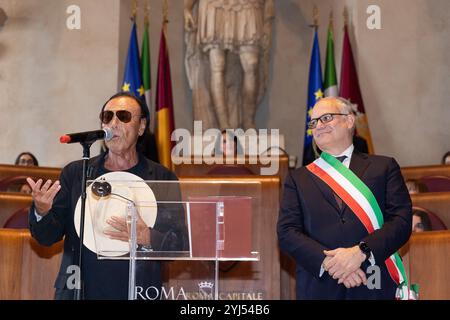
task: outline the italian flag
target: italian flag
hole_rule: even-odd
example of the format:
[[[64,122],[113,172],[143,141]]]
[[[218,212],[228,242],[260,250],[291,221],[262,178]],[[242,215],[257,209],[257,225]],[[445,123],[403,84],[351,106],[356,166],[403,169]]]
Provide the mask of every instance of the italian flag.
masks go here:
[[[333,30],[332,21],[330,21],[328,32],[327,40],[326,59],[324,81],[323,85],[325,97],[338,97],[338,91],[336,71],[335,64],[334,53],[334,49]]]
[[[145,98],[147,105],[149,109],[150,118],[150,122],[149,126],[151,131],[155,130],[154,129],[154,125],[155,121],[153,116],[154,112],[152,108],[151,89],[151,67],[150,52],[149,31],[148,33],[149,25],[147,18],[144,25],[144,33],[141,50],[141,59],[142,75],[143,85],[145,92]]]

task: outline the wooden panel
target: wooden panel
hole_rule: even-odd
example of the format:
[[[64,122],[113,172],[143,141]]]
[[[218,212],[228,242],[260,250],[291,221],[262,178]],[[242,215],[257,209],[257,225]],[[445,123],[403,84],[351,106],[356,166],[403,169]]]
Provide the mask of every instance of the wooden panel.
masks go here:
[[[423,166],[405,167],[401,168],[401,171],[403,176],[405,180],[414,179],[419,179],[426,176],[440,175],[449,176],[450,178],[450,167],[449,165],[443,166],[445,165],[432,165],[430,166]]]
[[[276,234],[276,223],[278,215],[280,181],[279,177],[249,176],[222,177],[222,181],[241,182],[239,186],[234,185],[230,188],[222,187],[221,194],[226,195],[239,194],[236,188],[245,192],[245,188],[252,188],[246,183],[257,182],[261,183],[260,207],[259,214],[253,215],[253,243],[257,245],[256,250],[260,252],[260,261],[254,262],[221,263],[220,284],[219,289],[223,294],[224,299],[238,298],[243,299],[255,298],[268,299],[280,299],[280,269],[278,244]],[[200,262],[178,261],[167,264],[165,270],[165,287],[174,287],[175,292],[188,281],[193,285],[189,290],[199,291],[198,286],[201,282],[211,280],[204,277],[205,274],[212,275],[213,267],[213,262]],[[195,184],[191,184],[189,192],[196,191],[200,194],[217,195],[213,189],[201,190]],[[180,181],[193,180],[200,182],[211,181],[218,179],[209,177],[180,177]],[[190,185],[182,185],[182,189],[188,188]]]
[[[45,247],[38,244],[31,236],[28,230],[8,229],[0,229],[0,300],[9,299],[53,299],[54,295],[54,290],[53,286],[59,267],[62,255],[63,246],[63,242],[61,241],[50,247]]]
[[[1,164],[0,167],[0,180],[1,180],[7,177],[18,176],[26,176],[44,178],[55,180],[58,179],[62,168],[44,167],[35,167],[21,166]]]
[[[31,205],[32,201],[32,196],[18,193],[14,193],[0,192],[0,227],[3,227],[8,218],[12,215],[18,210]]]
[[[23,256],[23,238],[25,234],[25,231],[20,230],[0,229],[0,300],[11,299],[21,299],[21,294],[22,280],[21,275]]]
[[[425,208],[436,214],[444,223],[450,229],[450,192],[438,192],[436,193],[430,193],[412,194],[411,197],[414,206],[417,206]]]
[[[24,241],[22,267],[22,276],[21,299],[53,299],[55,290],[54,287],[54,283],[59,270],[62,257],[63,247],[63,240],[50,247],[41,246],[36,240],[32,238],[28,231]]]
[[[278,162],[278,169],[274,175],[280,177],[280,180],[283,181],[288,171],[289,167],[289,159],[287,155],[282,155],[278,157],[254,159],[256,163],[250,163],[250,158],[246,158],[245,164],[241,165],[247,168],[256,175],[261,175],[261,168],[267,168],[271,165],[263,164],[270,160],[274,162]],[[194,158],[188,158],[183,160],[183,163],[176,165],[174,171],[177,176],[181,176],[185,177],[190,176],[207,176],[209,172],[213,167],[213,165],[204,163],[205,159],[200,159],[200,163],[194,163]],[[273,167],[277,164],[272,164]]]
[[[411,237],[407,245],[401,250],[405,267],[409,276],[410,283],[415,283],[419,284],[419,300],[440,299],[450,299],[450,231],[435,231],[433,232],[426,232],[414,233]]]

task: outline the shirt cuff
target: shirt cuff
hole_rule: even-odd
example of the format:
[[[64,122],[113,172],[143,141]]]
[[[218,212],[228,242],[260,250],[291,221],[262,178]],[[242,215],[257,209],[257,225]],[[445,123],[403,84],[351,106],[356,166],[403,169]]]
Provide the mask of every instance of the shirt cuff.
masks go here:
[[[34,213],[36,217],[37,222],[38,222],[44,217],[42,216],[37,213],[36,209],[35,208]]]
[[[376,263],[375,258],[372,252],[371,251],[370,256],[368,260],[370,262],[371,266],[374,266]]]
[[[325,270],[323,266],[323,264],[322,264],[320,269],[319,278],[323,276],[321,275],[323,275]]]

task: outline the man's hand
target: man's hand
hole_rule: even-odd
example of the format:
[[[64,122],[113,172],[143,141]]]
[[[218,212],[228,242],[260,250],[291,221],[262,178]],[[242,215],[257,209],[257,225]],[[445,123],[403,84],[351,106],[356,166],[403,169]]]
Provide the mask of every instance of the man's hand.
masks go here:
[[[114,216],[106,222],[118,231],[105,231],[104,233],[112,239],[128,242],[130,238],[130,232],[131,224],[126,223],[126,218],[124,218]],[[141,245],[151,245],[150,236],[150,230],[138,213],[137,217],[136,230],[137,239],[137,243]]]
[[[42,216],[46,216],[52,207],[53,201],[57,193],[61,188],[59,181],[55,181],[52,185],[52,181],[48,180],[42,185],[43,181],[44,180],[40,179],[36,182],[32,179],[29,176],[26,180],[30,186],[32,190],[31,194],[34,202],[35,208],[38,214]]]
[[[346,288],[351,288],[360,286],[362,284],[367,285],[367,279],[365,274],[363,270],[359,269],[355,271],[357,272],[352,273],[345,279],[339,279],[338,284],[342,283],[344,284]]]
[[[327,261],[324,260],[324,269],[335,279],[347,279],[348,276],[358,270],[364,261],[366,257],[364,253],[362,253],[358,245],[350,248],[340,248],[333,250],[327,251],[326,249],[324,252],[327,257],[331,257],[331,259]]]

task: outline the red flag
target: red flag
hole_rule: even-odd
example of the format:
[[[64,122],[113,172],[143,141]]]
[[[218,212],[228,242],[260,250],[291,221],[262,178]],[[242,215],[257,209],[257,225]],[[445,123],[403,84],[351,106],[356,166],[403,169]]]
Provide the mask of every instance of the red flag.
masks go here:
[[[156,96],[156,102],[155,106],[156,114],[155,133],[160,163],[170,169],[172,169],[171,152],[174,143],[171,139],[171,135],[174,129],[173,105],[173,101],[171,77],[169,57],[164,30],[164,26],[161,33],[157,79]]]
[[[356,125],[356,131],[358,135],[366,140],[369,149],[369,153],[373,153],[373,146],[363,101],[360,89],[358,77],[348,33],[347,26],[344,26],[344,36],[342,57],[340,87],[340,96],[349,100],[357,106]]]

